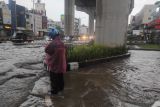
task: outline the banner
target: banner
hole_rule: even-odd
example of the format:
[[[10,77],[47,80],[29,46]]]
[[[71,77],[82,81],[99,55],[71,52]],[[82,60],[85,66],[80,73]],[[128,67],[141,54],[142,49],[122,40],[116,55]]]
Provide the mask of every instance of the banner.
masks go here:
[[[8,7],[4,7],[6,8],[3,8],[2,12],[3,16],[3,24],[11,24],[11,12]]]

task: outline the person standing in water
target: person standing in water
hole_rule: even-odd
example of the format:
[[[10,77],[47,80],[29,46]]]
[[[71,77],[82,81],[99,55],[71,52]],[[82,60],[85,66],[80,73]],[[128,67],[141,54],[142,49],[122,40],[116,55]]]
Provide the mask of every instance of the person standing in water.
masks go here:
[[[46,64],[47,64],[50,75],[51,87],[51,94],[54,95],[58,94],[58,93],[63,91],[64,89],[64,77],[63,75],[66,71],[66,50],[64,44],[61,40],[60,38],[60,34],[58,30],[54,28],[51,28],[49,32],[49,37],[53,40],[45,47],[46,59]]]

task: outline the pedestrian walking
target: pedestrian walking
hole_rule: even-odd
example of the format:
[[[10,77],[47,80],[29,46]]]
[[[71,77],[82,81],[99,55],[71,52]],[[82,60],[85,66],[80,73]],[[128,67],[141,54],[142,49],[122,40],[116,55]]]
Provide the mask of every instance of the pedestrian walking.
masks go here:
[[[54,28],[52,28],[51,30],[50,28],[49,35],[52,40],[45,48],[45,53],[47,54],[46,63],[47,64],[50,75],[51,87],[51,94],[53,95],[58,94],[58,93],[63,91],[64,89],[64,77],[63,75],[66,71],[66,50],[64,44],[61,40],[60,38],[60,34],[58,30]]]

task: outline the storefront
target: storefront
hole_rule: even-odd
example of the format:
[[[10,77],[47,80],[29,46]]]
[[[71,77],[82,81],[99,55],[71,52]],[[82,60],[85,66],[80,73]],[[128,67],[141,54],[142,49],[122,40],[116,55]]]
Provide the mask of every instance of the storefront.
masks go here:
[[[47,35],[48,33],[47,29],[41,29],[39,32],[39,37],[43,37]]]
[[[3,27],[3,29],[8,37],[9,37],[13,36],[11,34],[11,25],[8,24],[4,24]]]

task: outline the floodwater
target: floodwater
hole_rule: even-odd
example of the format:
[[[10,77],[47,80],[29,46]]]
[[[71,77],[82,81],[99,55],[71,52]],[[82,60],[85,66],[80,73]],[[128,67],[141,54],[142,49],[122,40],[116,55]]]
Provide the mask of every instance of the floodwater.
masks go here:
[[[42,44],[36,43],[33,45],[14,45],[10,42],[6,42],[8,43],[1,43],[0,46],[0,107],[17,107],[23,102],[26,100],[29,94],[29,91],[33,89],[34,83],[40,76],[44,74],[42,63],[43,55],[44,48],[43,48]]]
[[[71,72],[65,75],[66,87],[64,93],[65,99],[57,100],[59,99],[52,99],[55,103],[55,107],[151,107],[152,104],[156,101],[160,100],[160,52],[150,51],[130,51],[131,53],[131,57],[129,58],[115,60],[101,64],[97,65],[92,65],[87,68],[80,69],[79,72]]]
[[[160,100],[160,51],[135,51],[131,51],[131,57],[122,59],[119,59],[104,63],[96,65],[90,65],[89,67],[83,68],[77,71],[72,71],[65,74],[65,83],[64,98],[58,97],[52,98],[53,102],[53,107],[150,107],[156,101]],[[41,45],[19,46],[15,46],[10,43],[4,43],[0,45],[0,107],[17,107],[25,101],[29,95],[29,91],[33,88],[35,82],[39,77],[44,75],[45,71],[43,71],[42,61],[44,53],[43,54],[44,49]]]

